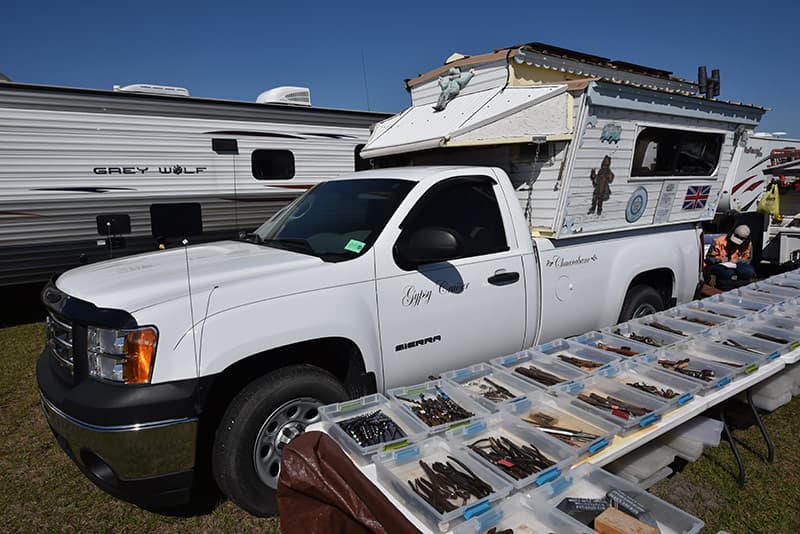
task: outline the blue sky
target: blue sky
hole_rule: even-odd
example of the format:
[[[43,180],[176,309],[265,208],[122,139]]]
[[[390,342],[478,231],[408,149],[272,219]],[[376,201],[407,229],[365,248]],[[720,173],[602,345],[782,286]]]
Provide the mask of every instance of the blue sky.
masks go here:
[[[188,87],[193,95],[251,101],[264,89],[282,85],[310,86],[314,106],[399,112],[410,103],[402,80],[438,66],[454,51],[477,54],[519,43],[537,41],[672,71],[678,76],[694,80],[698,64],[721,69],[721,98],[773,108],[762,120],[761,131],[784,131],[800,139],[800,106],[797,102],[800,47],[800,3],[790,1],[758,2],[726,1],[612,1],[406,2],[227,1],[71,1],[3,0],[0,21],[0,71],[14,81],[109,89],[112,85],[145,82]]]

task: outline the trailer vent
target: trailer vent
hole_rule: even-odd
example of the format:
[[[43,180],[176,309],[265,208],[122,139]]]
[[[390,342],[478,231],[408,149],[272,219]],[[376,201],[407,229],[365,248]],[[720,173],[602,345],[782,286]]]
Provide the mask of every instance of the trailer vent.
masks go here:
[[[188,89],[180,87],[166,86],[150,84],[134,84],[125,86],[114,85],[112,90],[119,92],[127,92],[164,95],[189,97],[190,93]]]
[[[263,104],[286,104],[307,106],[311,106],[310,89],[303,87],[284,86],[271,89],[263,92],[257,97],[256,102]]]

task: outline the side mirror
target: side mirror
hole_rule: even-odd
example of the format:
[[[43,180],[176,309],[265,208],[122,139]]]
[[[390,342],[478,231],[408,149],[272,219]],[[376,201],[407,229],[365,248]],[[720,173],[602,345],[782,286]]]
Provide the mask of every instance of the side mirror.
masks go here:
[[[428,227],[417,230],[409,235],[402,235],[395,248],[396,259],[401,267],[410,269],[422,264],[432,263],[450,260],[461,256],[463,249],[462,241],[458,235],[448,229],[433,227]]]

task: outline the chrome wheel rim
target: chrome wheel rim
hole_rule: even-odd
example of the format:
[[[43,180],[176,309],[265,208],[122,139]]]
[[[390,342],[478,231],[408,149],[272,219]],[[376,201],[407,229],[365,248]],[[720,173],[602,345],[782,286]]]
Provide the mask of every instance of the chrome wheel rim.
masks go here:
[[[632,318],[640,318],[657,312],[658,310],[653,305],[649,304],[641,304],[635,311]]]
[[[273,489],[277,489],[280,472],[280,463],[283,450],[291,441],[304,432],[307,426],[320,420],[318,408],[323,404],[314,398],[298,398],[290,401],[279,407],[266,419],[258,433],[253,447],[253,462],[260,480]]]

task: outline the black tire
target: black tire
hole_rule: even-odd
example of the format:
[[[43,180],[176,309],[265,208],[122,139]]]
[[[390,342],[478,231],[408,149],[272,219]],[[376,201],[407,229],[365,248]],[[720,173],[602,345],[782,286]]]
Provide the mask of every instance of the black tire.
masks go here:
[[[657,290],[650,286],[646,285],[637,285],[630,288],[627,292],[619,318],[619,322],[624,322],[636,318],[655,313],[664,309],[664,303],[661,295]]]
[[[304,425],[315,422],[319,417],[315,407],[348,399],[346,389],[332,374],[312,365],[296,365],[279,369],[258,378],[245,387],[230,403],[216,431],[212,455],[212,471],[216,482],[224,494],[240,507],[256,516],[274,515],[277,511],[276,494],[281,445],[306,429]],[[293,416],[288,413],[294,408],[298,409]]]

